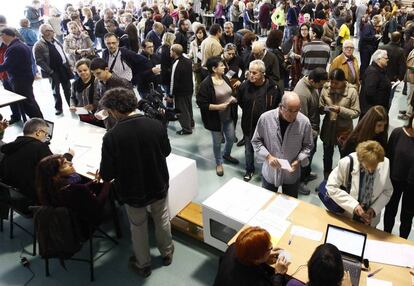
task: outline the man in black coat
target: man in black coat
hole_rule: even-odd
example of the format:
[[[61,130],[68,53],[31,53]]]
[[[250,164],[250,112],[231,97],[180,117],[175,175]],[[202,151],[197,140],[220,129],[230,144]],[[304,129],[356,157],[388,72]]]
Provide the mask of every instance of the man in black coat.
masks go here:
[[[237,47],[237,51],[238,55],[242,55],[242,36],[239,34],[234,32],[234,27],[232,22],[225,22],[224,25],[224,32],[221,37],[220,42],[223,47],[225,47],[227,43],[231,43],[233,44]]]
[[[114,180],[121,201],[125,203],[127,213],[131,226],[131,232],[134,254],[129,261],[130,265],[143,277],[148,277],[151,273],[151,259],[148,239],[147,212],[147,207],[151,208],[151,215],[153,219],[156,233],[157,245],[161,253],[164,266],[171,265],[174,248],[172,240],[170,223],[167,206],[167,196],[169,185],[169,176],[166,159],[171,151],[167,131],[159,121],[145,117],[136,113],[137,101],[135,94],[131,91],[120,88],[116,88],[107,92],[100,103],[118,122],[115,127],[108,131],[103,138],[102,151],[102,158],[100,166],[100,173],[105,183]]]
[[[181,114],[179,120],[182,130],[177,131],[177,134],[181,135],[190,134],[192,133],[192,124],[194,121],[193,117],[192,104],[193,85],[192,74],[192,62],[190,59],[183,57],[183,48],[180,44],[175,44],[171,46],[171,52],[170,54],[174,61],[172,68],[171,79],[171,85],[170,89],[175,101],[176,108],[180,110]]]
[[[132,83],[134,85],[138,85],[138,89],[139,91],[139,86],[143,84],[143,78],[146,73],[152,73],[151,69],[152,66],[148,59],[127,49],[123,47],[119,47],[119,39],[115,34],[111,33],[107,33],[104,40],[107,48],[103,52],[102,57],[108,65],[109,71],[116,74]]]
[[[107,32],[108,34],[108,32],[105,27],[104,21],[114,19],[114,14],[111,8],[107,8],[104,10],[104,14],[103,18],[102,18],[96,22],[95,27],[95,35],[100,45],[100,47],[104,47],[104,37]]]
[[[140,55],[146,59],[148,63],[149,67],[145,69],[144,73],[142,75],[142,80],[138,86],[138,90],[141,97],[145,99],[151,95],[151,88],[157,90],[161,81],[161,60],[158,54],[155,53],[154,44],[151,40],[147,39],[142,42],[142,51]]]
[[[113,19],[112,19],[104,22],[105,28],[108,32],[108,33],[112,33],[116,35],[118,37],[119,41],[119,47],[124,47],[128,49],[130,49],[130,45],[128,35],[124,31],[120,29],[118,23]]]
[[[365,114],[370,107],[377,105],[381,105],[388,111],[390,104],[391,82],[387,75],[386,70],[388,66],[389,57],[388,59],[387,51],[380,49],[376,50],[372,56],[372,61],[371,65],[367,68],[365,72],[362,76],[362,82],[360,94],[360,103],[361,111],[360,120]]]
[[[38,202],[35,184],[35,177],[37,165],[43,158],[52,154],[51,150],[46,142],[49,136],[48,125],[43,119],[37,118],[33,118],[26,122],[23,128],[23,136],[16,137],[16,140],[1,147],[1,152],[5,154],[0,164],[0,176],[5,183],[10,185],[19,189],[19,191],[30,199],[32,203],[37,204]],[[65,154],[66,158],[71,160],[73,156],[73,152],[70,154]]]
[[[179,44],[181,45],[183,49],[183,53],[187,54],[188,50],[188,40],[187,33],[189,29],[188,21],[184,20],[180,20],[178,23],[178,30],[175,35],[176,37],[174,41],[175,44]]]
[[[21,103],[22,109],[21,111],[16,104],[11,104],[13,122],[20,121],[20,111],[24,112],[30,117],[37,117],[42,118],[43,116],[41,111],[35,99],[33,92],[33,86],[34,76],[31,66],[32,68],[33,59],[31,49],[24,43],[18,39],[13,29],[5,28],[0,34],[0,36],[4,44],[8,46],[4,56],[4,60],[3,64],[0,64],[0,72],[6,71],[8,75],[7,86],[11,87],[12,91],[27,98]]]
[[[392,81],[403,80],[406,72],[406,60],[404,50],[400,45],[401,37],[401,32],[393,32],[391,35],[391,42],[379,48],[385,50],[386,50],[388,55],[389,59],[386,71],[388,78]]]
[[[265,112],[269,110],[274,109],[278,106],[281,100],[281,93],[275,82],[265,77],[265,70],[266,70],[264,62],[260,60],[255,60],[250,63],[248,79],[241,84],[238,90],[238,94],[237,98],[239,106],[242,108],[242,118],[241,125],[245,141],[246,172],[244,176],[244,181],[250,181],[255,171],[254,160],[254,151],[251,142],[259,117]]]

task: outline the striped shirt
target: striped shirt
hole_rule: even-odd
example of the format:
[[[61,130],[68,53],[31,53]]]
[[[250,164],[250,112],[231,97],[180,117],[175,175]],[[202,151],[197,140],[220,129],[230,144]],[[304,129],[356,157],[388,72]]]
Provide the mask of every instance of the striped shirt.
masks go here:
[[[322,41],[317,40],[304,44],[302,48],[302,64],[303,68],[302,71],[303,75],[309,75],[310,71],[318,67],[326,69],[330,58],[330,46]]]

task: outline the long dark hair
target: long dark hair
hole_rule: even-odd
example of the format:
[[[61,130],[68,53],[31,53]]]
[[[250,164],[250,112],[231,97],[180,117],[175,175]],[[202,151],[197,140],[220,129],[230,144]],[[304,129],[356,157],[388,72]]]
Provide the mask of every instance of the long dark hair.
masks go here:
[[[38,197],[39,201],[41,205],[47,205],[52,206],[56,204],[56,192],[61,189],[67,184],[67,180],[65,178],[58,176],[60,167],[63,163],[65,159],[62,155],[51,155],[42,159],[39,163],[37,167],[36,180],[36,185]]]
[[[327,243],[318,246],[315,250],[308,262],[308,268],[309,286],[338,286],[340,285],[344,275],[344,271],[342,259],[341,255],[337,247],[331,244]]]
[[[197,45],[200,46],[203,40],[207,38],[207,34],[206,29],[204,25],[200,25],[200,27],[199,25],[195,31],[195,38],[197,42]],[[197,33],[201,30],[203,33],[203,38],[200,40],[199,38],[198,40]]]
[[[383,106],[378,105],[370,108],[360,121],[344,143],[344,148],[346,148],[348,144],[356,144],[369,140],[376,140],[384,148],[386,147],[389,121],[388,114]],[[377,123],[382,121],[386,122],[386,124],[383,132],[379,134],[375,134],[375,127]]]

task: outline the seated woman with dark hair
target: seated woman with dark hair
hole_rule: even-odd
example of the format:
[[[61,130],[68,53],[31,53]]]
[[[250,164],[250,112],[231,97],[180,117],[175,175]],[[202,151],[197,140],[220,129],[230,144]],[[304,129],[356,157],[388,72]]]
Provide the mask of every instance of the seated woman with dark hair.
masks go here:
[[[331,244],[327,243],[318,246],[315,250],[308,262],[308,274],[309,282],[305,284],[297,280],[293,279],[288,282],[287,286],[302,286],[306,285],[317,286],[352,286],[350,276],[348,272],[344,272],[344,269],[341,255],[337,247]]]
[[[234,285],[241,286],[274,286],[285,285],[285,274],[288,268],[288,263],[284,257],[278,257],[279,252],[274,249],[271,242],[271,236],[267,231],[259,227],[249,227],[240,233],[235,243],[231,244],[222,258],[221,258],[217,275],[215,279],[214,286],[230,286]],[[274,267],[270,265],[275,263]]]
[[[72,89],[70,109],[72,112],[76,111],[76,107],[83,107],[92,113],[96,109],[98,102],[96,95],[97,89],[97,82],[94,76],[91,72],[90,67],[91,61],[88,59],[81,59],[75,63],[75,68],[79,78],[75,80],[72,84]]]
[[[94,180],[87,183],[81,183],[81,178],[76,172],[71,162],[61,155],[51,155],[42,159],[39,163],[37,169],[37,175],[36,182],[39,201],[42,206],[66,207],[72,211],[79,219],[81,223],[82,231],[84,235],[88,234],[89,229],[89,225],[97,226],[100,222],[102,218],[103,209],[108,193],[109,188],[106,184],[100,191],[93,192],[92,187]]]

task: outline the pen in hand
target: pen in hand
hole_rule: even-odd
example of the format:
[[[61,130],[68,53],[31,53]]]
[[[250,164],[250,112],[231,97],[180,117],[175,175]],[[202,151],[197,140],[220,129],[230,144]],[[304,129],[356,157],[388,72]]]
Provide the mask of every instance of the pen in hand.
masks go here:
[[[368,277],[372,277],[383,269],[381,268],[383,267],[379,268],[376,270],[369,274],[368,273]]]

